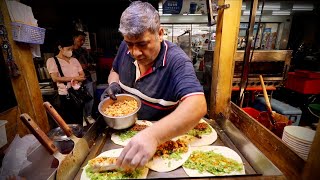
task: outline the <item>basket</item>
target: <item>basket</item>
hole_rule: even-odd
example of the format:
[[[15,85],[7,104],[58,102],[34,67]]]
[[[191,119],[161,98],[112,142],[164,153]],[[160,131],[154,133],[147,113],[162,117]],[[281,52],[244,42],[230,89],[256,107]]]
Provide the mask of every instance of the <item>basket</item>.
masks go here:
[[[13,40],[15,41],[33,44],[42,44],[44,43],[45,33],[45,29],[43,28],[37,27],[15,22],[12,22],[11,25],[12,26]]]

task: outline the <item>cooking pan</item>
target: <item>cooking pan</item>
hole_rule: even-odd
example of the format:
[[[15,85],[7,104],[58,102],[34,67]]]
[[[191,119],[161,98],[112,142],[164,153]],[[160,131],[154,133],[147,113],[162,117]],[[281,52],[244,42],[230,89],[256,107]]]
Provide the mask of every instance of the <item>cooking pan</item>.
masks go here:
[[[58,167],[49,178],[50,179],[54,179],[54,174],[56,180],[69,180],[74,179],[75,176],[79,169],[75,172],[75,170],[74,166],[80,166],[82,162],[78,163],[79,152],[72,151],[74,152],[67,155],[64,155],[59,152],[57,147],[55,146],[53,142],[40,128],[31,118],[28,114],[24,113],[19,116],[22,121],[26,126],[34,135],[45,148],[51,154],[59,161],[59,165]]]
[[[49,102],[44,102],[43,104],[46,110],[52,117],[65,133],[74,143],[74,147],[71,153],[76,154],[76,158],[75,160],[76,162],[71,170],[72,172],[73,177],[75,177],[80,168],[81,165],[85,159],[89,152],[89,146],[86,140],[85,139],[76,137],[73,133],[72,129],[67,125],[63,119],[59,114]]]

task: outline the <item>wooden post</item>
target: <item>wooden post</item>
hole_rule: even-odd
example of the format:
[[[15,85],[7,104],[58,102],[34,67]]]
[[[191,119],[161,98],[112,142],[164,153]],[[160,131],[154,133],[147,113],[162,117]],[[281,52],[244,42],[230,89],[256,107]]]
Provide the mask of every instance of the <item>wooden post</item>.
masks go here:
[[[320,128],[318,125],[317,128],[315,136],[312,144],[310,150],[308,158],[303,171],[303,175],[302,176],[304,180],[313,179],[320,179],[320,158],[319,154],[320,150]]]
[[[232,86],[232,82],[234,70],[234,57],[237,47],[237,41],[239,30],[241,13],[242,1],[228,0],[219,0],[218,5],[228,4],[231,6],[226,9],[218,9],[218,15],[216,33],[216,43],[212,68],[212,72],[211,95],[210,101],[209,114],[210,118],[215,118],[217,114],[221,113],[228,118],[229,116],[231,98]]]
[[[0,0],[0,6],[3,16],[5,24],[6,29],[8,33],[9,42],[11,46],[14,60],[18,67],[21,73],[20,77],[12,78],[11,80],[13,88],[16,98],[18,104],[18,108],[17,113],[28,113],[38,124],[43,131],[48,132],[50,128],[45,110],[42,104],[43,102],[42,96],[34,64],[29,44],[24,43],[20,43],[13,41],[12,36],[11,21],[7,7],[7,6],[4,0]],[[21,122],[18,114],[15,118],[8,122],[9,126],[17,127],[20,135],[23,135],[27,133],[25,126]],[[8,133],[8,139],[10,139],[9,135],[15,137],[15,134]]]

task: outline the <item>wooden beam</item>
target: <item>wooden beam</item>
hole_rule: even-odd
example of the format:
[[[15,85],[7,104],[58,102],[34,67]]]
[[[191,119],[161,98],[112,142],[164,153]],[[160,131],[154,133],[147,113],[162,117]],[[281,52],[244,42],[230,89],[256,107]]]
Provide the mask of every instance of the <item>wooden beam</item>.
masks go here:
[[[231,6],[226,9],[218,9],[218,15],[216,33],[216,43],[212,68],[211,94],[210,101],[209,114],[210,118],[215,118],[221,112],[225,117],[229,118],[229,110],[231,98],[232,87],[232,83],[234,67],[234,57],[236,50],[240,21],[242,2],[241,0],[237,1],[233,0],[219,0],[218,5],[228,4]]]
[[[294,151],[284,144],[280,138],[279,138],[253,118],[243,111],[243,110],[233,103],[231,103],[231,112],[229,120],[258,148],[273,164],[277,166],[282,173],[289,179],[301,179],[305,162],[301,157],[297,155]]]
[[[18,110],[15,112],[22,113],[27,113],[33,118],[43,131],[48,132],[50,128],[45,110],[42,104],[43,102],[42,95],[40,89],[39,83],[36,74],[36,72],[29,44],[24,43],[20,43],[13,41],[12,36],[11,21],[8,10],[6,4],[4,0],[0,0],[0,6],[4,19],[6,29],[8,33],[9,42],[11,46],[12,50],[13,57],[21,73],[20,77],[12,78],[11,80],[13,88],[16,98],[18,105]],[[20,135],[24,135],[26,131],[27,133],[25,126],[21,122],[18,114],[14,120],[8,121],[8,126],[13,126],[17,127]],[[7,136],[13,136],[16,134],[10,134]]]

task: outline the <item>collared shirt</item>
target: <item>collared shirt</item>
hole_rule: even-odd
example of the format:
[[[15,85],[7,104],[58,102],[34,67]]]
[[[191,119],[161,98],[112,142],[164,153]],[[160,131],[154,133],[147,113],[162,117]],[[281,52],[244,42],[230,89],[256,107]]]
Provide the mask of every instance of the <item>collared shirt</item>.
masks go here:
[[[79,62],[76,58],[70,58],[69,62],[59,58],[57,58],[60,64],[62,72],[63,72],[65,78],[66,77],[74,77],[79,76],[81,71],[83,71],[83,70]],[[46,64],[48,71],[50,74],[54,73],[58,73],[58,76],[61,77],[60,73],[59,73],[57,65],[53,57],[52,57],[47,60]],[[68,94],[67,89],[68,88],[72,87],[71,86],[70,82],[67,83],[67,88],[66,86],[64,83],[58,82],[57,81],[58,93],[60,95],[66,95]]]
[[[182,100],[189,96],[200,94],[204,95],[203,88],[197,78],[191,60],[183,51],[180,47],[168,41],[162,41],[160,51],[153,65],[146,73],[141,75],[136,61],[131,55],[124,40],[120,45],[118,53],[113,63],[113,70],[119,74],[120,81],[119,84],[124,91],[139,97],[143,103],[140,110],[138,113],[138,118],[142,120],[158,120],[172,112]]]

